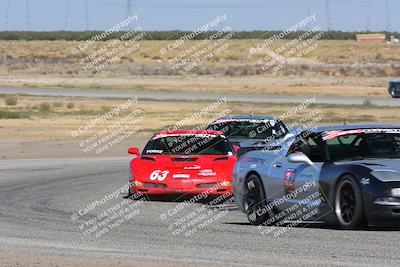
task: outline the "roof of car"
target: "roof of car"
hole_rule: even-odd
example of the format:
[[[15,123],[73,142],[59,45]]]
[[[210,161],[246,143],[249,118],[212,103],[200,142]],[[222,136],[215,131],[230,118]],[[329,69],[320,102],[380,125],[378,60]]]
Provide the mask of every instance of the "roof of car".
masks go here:
[[[242,115],[238,116],[227,116],[219,118],[215,121],[213,122],[215,122],[223,120],[270,120],[274,119],[276,120],[277,118],[272,116],[268,116],[252,115]]]
[[[400,126],[390,125],[380,125],[366,124],[362,124],[360,125],[341,125],[325,126],[308,129],[306,129],[306,130],[318,133],[318,132],[335,131],[346,130],[365,129],[374,129],[378,128],[389,129],[400,129]]]
[[[159,133],[154,135],[153,138],[154,139],[170,136],[189,135],[215,135],[219,136],[220,135],[224,135],[224,133],[219,131],[207,130],[175,130],[173,131],[163,131]]]

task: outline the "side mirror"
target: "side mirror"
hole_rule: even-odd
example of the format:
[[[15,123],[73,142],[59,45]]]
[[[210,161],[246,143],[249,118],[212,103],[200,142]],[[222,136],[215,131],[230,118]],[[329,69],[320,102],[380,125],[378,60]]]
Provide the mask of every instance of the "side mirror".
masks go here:
[[[137,156],[138,157],[140,156],[140,152],[138,148],[129,148],[128,151],[129,154],[132,154]]]
[[[237,154],[240,148],[240,146],[234,145],[233,146],[234,150],[236,154]]]
[[[314,164],[304,153],[300,152],[296,152],[289,155],[287,159],[288,159],[288,162],[293,163],[297,163],[306,164],[310,166],[313,166]]]

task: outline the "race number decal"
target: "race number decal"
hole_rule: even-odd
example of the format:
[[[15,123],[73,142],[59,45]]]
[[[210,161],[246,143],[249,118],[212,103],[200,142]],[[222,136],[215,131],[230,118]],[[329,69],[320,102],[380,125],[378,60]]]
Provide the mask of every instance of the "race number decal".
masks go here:
[[[158,170],[153,171],[150,175],[150,180],[154,181],[156,180],[161,181],[165,180],[167,176],[169,173],[169,171],[163,170],[165,171]]]
[[[295,169],[287,169],[286,174],[285,172],[284,182],[284,186],[285,194],[289,194],[295,190]]]

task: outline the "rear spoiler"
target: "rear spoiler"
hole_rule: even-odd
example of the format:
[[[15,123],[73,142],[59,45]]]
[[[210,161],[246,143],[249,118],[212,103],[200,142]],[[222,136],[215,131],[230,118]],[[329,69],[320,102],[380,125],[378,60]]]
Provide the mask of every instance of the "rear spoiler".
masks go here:
[[[243,155],[251,151],[258,150],[262,150],[265,148],[263,147],[243,147],[239,148],[239,149],[237,153],[237,157],[239,158]]]

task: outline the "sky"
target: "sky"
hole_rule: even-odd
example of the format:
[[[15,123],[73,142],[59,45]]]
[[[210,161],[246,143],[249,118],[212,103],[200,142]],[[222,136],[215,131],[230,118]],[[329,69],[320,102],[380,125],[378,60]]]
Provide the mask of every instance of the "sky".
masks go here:
[[[229,26],[233,30],[283,30],[295,24],[309,14],[316,14],[315,26],[319,26],[323,29],[327,29],[347,31],[381,31],[388,30],[400,32],[400,16],[396,15],[400,12],[400,0],[387,0],[389,8],[385,9],[385,0],[209,0],[194,1],[186,0],[130,0],[132,13],[138,15],[138,21],[134,23],[146,30],[194,30],[212,20],[219,15],[226,14],[228,20],[218,26],[221,27]],[[105,30],[117,24],[126,18],[129,0],[0,0],[0,30],[25,30],[44,31],[67,30],[81,31],[86,30]],[[327,1],[330,7],[328,14],[326,6]],[[373,4],[369,7],[369,1]]]

